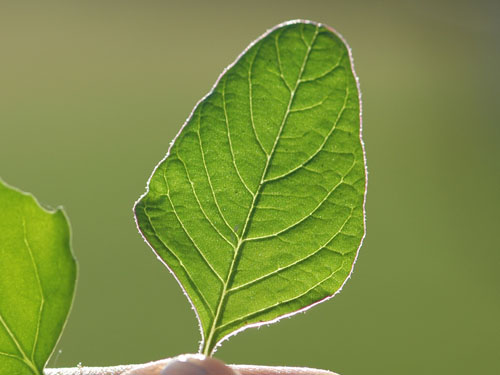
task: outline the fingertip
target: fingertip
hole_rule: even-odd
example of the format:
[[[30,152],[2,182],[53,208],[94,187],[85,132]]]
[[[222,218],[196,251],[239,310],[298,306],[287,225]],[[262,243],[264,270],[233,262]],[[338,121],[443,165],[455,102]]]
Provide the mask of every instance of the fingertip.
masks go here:
[[[218,359],[197,355],[192,356],[181,356],[166,365],[159,375],[237,375],[237,373]]]
[[[164,360],[136,368],[125,373],[122,375],[240,375],[237,371],[232,369],[220,360],[198,354],[190,354],[186,355],[182,355],[171,359]]]

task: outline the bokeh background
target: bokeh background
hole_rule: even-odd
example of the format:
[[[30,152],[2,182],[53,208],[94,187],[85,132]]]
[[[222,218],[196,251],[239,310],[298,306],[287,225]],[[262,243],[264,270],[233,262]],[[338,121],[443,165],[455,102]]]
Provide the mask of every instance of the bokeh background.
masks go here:
[[[144,191],[147,178],[198,99],[208,92],[220,72],[253,40],[273,25],[289,19],[302,18],[324,22],[340,31],[352,47],[364,99],[364,137],[368,160],[367,236],[351,279],[339,296],[307,312],[265,328],[248,330],[226,342],[215,355],[229,363],[323,367],[344,374],[500,374],[500,248],[499,244],[500,175],[500,4],[496,1],[343,1],[162,1],[156,0],[128,1],[7,1],[0,1],[0,176],[8,183],[35,194],[41,202],[52,206],[63,205],[72,221],[74,248],[80,267],[77,295],[68,323],[50,366],[103,365],[138,363],[198,350],[199,335],[196,318],[176,282],[140,238],[133,221],[132,204]]]

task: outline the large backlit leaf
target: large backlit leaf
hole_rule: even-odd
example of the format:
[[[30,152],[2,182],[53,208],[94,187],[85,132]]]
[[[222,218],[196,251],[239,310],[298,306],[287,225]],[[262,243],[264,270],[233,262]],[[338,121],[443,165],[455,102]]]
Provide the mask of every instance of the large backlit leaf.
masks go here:
[[[32,195],[21,192],[6,185],[0,179],[0,375],[22,375],[33,374],[40,375],[57,342],[63,328],[72,302],[76,276],[76,264],[70,248],[70,232],[67,220],[62,210],[48,210],[41,207]]]
[[[203,335],[202,352],[210,355],[220,341],[244,328],[270,322],[305,309],[336,294],[350,275],[364,232],[365,163],[360,133],[360,100],[350,52],[344,41],[330,28],[310,22],[296,21],[277,26],[255,42],[224,72],[208,95],[198,104],[148,182],[148,189],[135,206],[138,226],[145,239],[175,275],[196,309]]]

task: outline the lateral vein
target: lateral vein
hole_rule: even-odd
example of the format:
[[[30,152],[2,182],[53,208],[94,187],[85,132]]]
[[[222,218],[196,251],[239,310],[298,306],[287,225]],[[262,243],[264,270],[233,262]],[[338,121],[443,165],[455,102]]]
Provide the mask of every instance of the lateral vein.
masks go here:
[[[0,313],[0,322],[7,332],[11,340],[14,344],[20,353],[22,357],[17,357],[26,364],[34,374],[38,374],[38,370],[36,368],[34,364],[29,358],[12,331],[11,330],[9,326],[6,322],[1,312]]]
[[[196,132],[198,137],[198,141],[202,158],[204,169],[207,176],[208,181],[214,202],[220,215],[223,220],[225,224],[234,235],[238,239],[238,235],[235,231],[227,221],[220,207],[217,199],[215,193],[207,166],[204,152],[202,140],[200,132],[200,127],[201,111],[203,107],[203,102],[200,107],[200,112],[198,116],[198,131]]]
[[[232,320],[216,328],[219,330],[225,329],[224,328],[240,321],[245,320],[251,317],[265,312],[283,304],[287,303],[292,302],[306,295],[313,290],[328,280],[344,267],[344,260],[341,265],[337,269],[333,270],[330,274],[315,284],[302,293],[286,300],[280,301],[274,304],[258,310],[251,313]]]
[[[350,172],[356,163],[354,160],[348,172],[340,179],[340,180],[326,195],[311,212],[306,215],[299,220],[285,228],[277,232],[267,235],[259,236],[255,237],[245,238],[244,241],[251,241],[264,239],[268,238],[275,237],[297,226],[313,215],[328,199],[339,186],[344,183],[344,179]]]
[[[222,283],[225,283],[223,279],[213,267],[199,247],[191,235],[178,215],[171,197],[170,194],[170,190],[169,186],[168,181],[165,175],[165,170],[163,176],[165,183],[167,187],[167,193],[166,195],[169,201],[172,208],[172,211],[177,219],[183,230],[200,255],[204,261],[210,269]]]
[[[253,57],[250,61],[248,72],[249,94],[249,105],[251,121],[252,128],[257,142],[264,153],[267,157],[269,156],[264,147],[257,133],[255,125],[253,110],[253,92],[252,73],[255,60],[261,48],[261,43],[257,48],[255,53]]]
[[[227,76],[225,76],[222,85],[222,100],[226,126],[229,146],[230,146],[230,151],[232,158],[232,162],[235,170],[241,182],[245,188],[250,194],[253,198],[254,194],[248,186],[242,176],[237,166],[234,152],[232,144],[228,117],[226,104],[225,93],[226,88]]]
[[[30,256],[38,286],[40,297],[40,304],[39,308],[37,326],[31,354],[31,360],[34,364],[34,357],[35,351],[39,336],[41,321],[42,314],[45,302],[45,298],[44,296],[43,289],[39,273],[38,267],[35,261],[32,249],[29,243],[27,236],[26,221],[24,215],[22,219],[23,225],[23,239]]]
[[[276,176],[272,178],[265,179],[265,183],[281,179],[293,173],[306,165],[319,154],[320,151],[322,151],[327,142],[337,127],[337,125],[344,113],[347,105],[347,101],[349,96],[349,91],[346,85],[346,90],[344,98],[344,102],[342,107],[338,114],[334,123],[328,134],[326,136],[323,141],[315,152],[302,163],[296,167],[286,172],[281,175]]]
[[[178,152],[176,152],[176,155],[178,159],[182,163],[186,173],[187,178],[189,182],[193,193],[200,209],[205,217],[209,223],[223,240],[225,240],[233,249],[234,251],[234,244],[229,241],[222,233],[212,221],[208,216],[202,206],[198,196],[194,187],[194,184],[191,179],[186,164],[180,156]]]
[[[349,214],[337,232],[336,232],[323,244],[319,248],[315,250],[311,253],[306,256],[299,259],[283,267],[281,267],[269,273],[248,282],[232,288],[226,292],[231,293],[254,284],[262,280],[284,271],[291,268],[296,265],[303,262],[308,259],[314,256],[324,249],[342,232],[344,228],[347,223],[351,218],[354,210],[352,208]]]
[[[158,234],[153,224],[150,216],[147,211],[148,206],[144,205],[144,212],[155,237],[157,238],[166,250],[169,253],[176,259],[180,266],[186,274],[189,280],[196,290],[201,300],[205,305],[211,314],[214,315],[214,312],[211,307],[201,290],[195,282],[194,279],[179,257],[172,251],[171,251],[167,245],[163,240]]]

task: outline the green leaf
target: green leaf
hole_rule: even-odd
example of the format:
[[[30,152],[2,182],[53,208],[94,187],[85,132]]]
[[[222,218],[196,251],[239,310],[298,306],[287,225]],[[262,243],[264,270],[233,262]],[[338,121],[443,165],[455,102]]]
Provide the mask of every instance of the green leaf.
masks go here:
[[[24,193],[6,185],[0,179],[0,374],[17,375],[35,374],[40,375],[57,342],[65,323],[73,298],[76,276],[76,263],[70,248],[70,230],[66,216],[60,208],[54,211],[42,208],[32,195]]]
[[[134,208],[138,227],[147,242],[175,275],[197,312],[203,338],[200,350],[205,354],[212,354],[219,342],[243,329],[271,322],[306,309],[334,295],[349,277],[364,234],[364,207],[366,179],[363,147],[360,136],[360,98],[350,52],[343,39],[330,28],[312,22],[292,21],[275,27],[249,46],[244,52],[219,78],[210,93],[199,102],[148,182],[147,192],[141,197]]]

